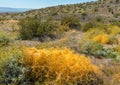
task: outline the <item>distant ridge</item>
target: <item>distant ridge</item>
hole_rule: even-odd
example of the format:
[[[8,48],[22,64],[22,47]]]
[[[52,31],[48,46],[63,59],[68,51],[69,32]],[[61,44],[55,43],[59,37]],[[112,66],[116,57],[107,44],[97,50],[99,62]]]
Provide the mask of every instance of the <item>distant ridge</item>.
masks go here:
[[[28,8],[16,8],[4,7],[0,7],[0,13],[8,13],[21,12],[25,12],[32,9]]]

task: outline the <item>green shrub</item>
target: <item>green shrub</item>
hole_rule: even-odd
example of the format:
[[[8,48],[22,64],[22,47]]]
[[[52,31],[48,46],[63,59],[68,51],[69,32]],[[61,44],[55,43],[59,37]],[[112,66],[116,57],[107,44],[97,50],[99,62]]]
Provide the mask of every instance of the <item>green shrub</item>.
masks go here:
[[[87,13],[83,12],[81,15],[84,17],[87,16]]]
[[[79,19],[73,16],[66,16],[62,18],[61,21],[61,25],[68,26],[68,27],[73,29],[74,27],[74,29],[79,28],[80,28],[80,26]]]
[[[89,30],[89,29],[94,27],[95,26],[94,23],[90,22],[89,22],[85,24],[82,30],[85,32]]]
[[[96,16],[96,21],[98,22],[102,22],[102,20],[103,22],[102,17],[98,16],[97,18]]]
[[[53,34],[55,30],[55,26],[56,27],[53,23],[45,21],[46,22],[40,22],[38,27],[37,30],[37,35],[39,38],[44,36],[48,36]]]
[[[0,37],[0,46],[5,46],[9,45],[9,44],[11,40],[11,39],[4,35],[3,35],[1,36]]]
[[[7,60],[5,59],[2,63],[2,65],[0,65],[1,66],[0,73],[0,84],[13,85],[13,84],[16,85],[23,85],[24,80],[25,82],[24,69],[22,65],[22,57],[21,56],[16,54],[17,55],[15,55],[11,57]]]
[[[26,39],[31,39],[35,36],[36,36],[37,31],[39,23],[39,20],[35,18],[27,18],[20,20],[19,24],[20,26],[20,31],[19,29],[20,36],[23,40]]]
[[[99,11],[98,8],[94,8],[94,12],[98,12]]]
[[[116,20],[113,20],[112,22],[112,26],[113,25],[120,27],[120,22]]]
[[[96,57],[102,57],[111,58],[115,58],[116,56],[115,50],[112,48],[108,48],[102,47],[104,46],[100,44],[92,41],[88,41],[90,42],[85,43],[82,48],[81,52],[87,54],[88,55],[92,55]]]
[[[52,22],[48,20],[44,21],[40,20],[36,18],[27,18],[20,20],[19,24],[20,26],[20,31],[19,29],[20,37],[24,40],[30,39],[28,40],[30,40],[34,38],[38,38],[41,39],[42,37],[51,35],[55,32],[52,31],[55,31],[55,27],[56,27]]]
[[[116,36],[112,35],[109,36],[110,40],[109,38],[110,41],[109,44],[118,44],[118,38],[117,40]]]
[[[112,15],[116,18],[120,17],[120,13],[118,13],[116,14]]]
[[[4,18],[0,17],[0,21],[3,21],[7,19]]]
[[[61,32],[62,33],[67,31],[71,29],[67,26],[61,25],[61,27],[60,25],[58,29],[59,33]]]

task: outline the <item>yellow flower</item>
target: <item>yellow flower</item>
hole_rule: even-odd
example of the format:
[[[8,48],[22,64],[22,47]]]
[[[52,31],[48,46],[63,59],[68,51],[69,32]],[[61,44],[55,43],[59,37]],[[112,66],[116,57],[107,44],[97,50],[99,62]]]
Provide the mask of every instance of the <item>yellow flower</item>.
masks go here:
[[[99,35],[94,37],[93,40],[94,41],[102,44],[106,44],[109,43],[110,40],[108,35],[106,34],[102,34],[104,35]]]

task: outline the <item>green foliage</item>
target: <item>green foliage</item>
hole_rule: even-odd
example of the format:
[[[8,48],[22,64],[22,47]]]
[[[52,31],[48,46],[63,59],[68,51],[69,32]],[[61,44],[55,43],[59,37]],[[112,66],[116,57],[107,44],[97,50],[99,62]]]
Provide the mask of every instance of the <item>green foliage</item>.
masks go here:
[[[23,39],[31,39],[35,36],[36,36],[37,29],[39,24],[39,20],[35,18],[27,18],[20,20],[19,24],[21,28],[20,27],[19,34],[20,32],[20,37]]]
[[[66,16],[62,18],[61,21],[61,25],[68,26],[70,28],[74,28],[74,29],[80,26],[79,19],[73,16]]]
[[[96,21],[98,22],[102,22],[102,20],[103,22],[102,17],[98,16],[97,18],[96,16]]]
[[[7,60],[4,60],[3,65],[2,63],[2,67],[0,64],[1,67],[0,72],[0,84],[12,85],[13,84],[17,85],[21,85],[23,82],[25,78],[25,77],[22,70],[23,70],[22,61],[21,59],[23,58],[21,56],[16,54],[17,55],[15,55],[11,57]]]
[[[82,30],[85,32],[89,30],[89,29],[94,27],[94,23],[93,22],[89,22],[85,24]]]
[[[116,14],[112,15],[116,18],[120,17],[120,13],[118,13]]]
[[[53,34],[54,29],[55,31],[55,26],[52,22],[48,20],[47,22],[47,20],[45,21],[40,20],[36,18],[26,18],[21,20],[20,20],[19,24],[21,28],[20,27],[19,34],[20,32],[20,37],[24,40],[36,38],[40,38],[44,36],[49,36],[47,35]]]
[[[0,37],[0,46],[5,46],[9,45],[9,44],[11,41],[11,39],[4,35],[3,35],[1,36]]]
[[[115,25],[120,27],[120,22],[116,20],[113,20],[112,25]]]
[[[46,22],[40,22],[38,27],[37,30],[37,36],[41,37],[46,35],[47,36],[52,35],[54,33],[55,29],[56,26],[52,23],[50,22],[44,21]]]
[[[1,17],[0,16],[0,21],[4,21],[6,19]]]
[[[61,25],[61,27],[60,25],[58,29],[59,33],[62,33],[67,31],[71,29],[67,26],[63,25]]]
[[[110,41],[109,44],[118,44],[118,38],[117,40],[116,36],[112,35],[109,36]]]
[[[87,13],[83,12],[81,15],[84,17],[87,16]]]
[[[95,7],[94,12],[98,12],[99,11],[97,7],[96,9]]]
[[[82,48],[82,52],[88,55],[92,55],[96,57],[102,57],[111,58],[115,58],[116,56],[115,50],[112,48],[108,48],[102,47],[104,46],[100,44],[92,41],[88,41],[90,42],[85,43]]]

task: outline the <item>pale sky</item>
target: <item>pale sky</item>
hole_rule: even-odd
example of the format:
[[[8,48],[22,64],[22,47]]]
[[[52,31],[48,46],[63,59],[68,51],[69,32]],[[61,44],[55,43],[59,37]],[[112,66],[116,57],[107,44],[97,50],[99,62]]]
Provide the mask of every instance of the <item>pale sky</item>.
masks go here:
[[[97,0],[0,0],[0,7],[5,7],[20,8],[42,8],[46,7],[59,5],[68,4],[81,3],[86,2],[95,1]]]

